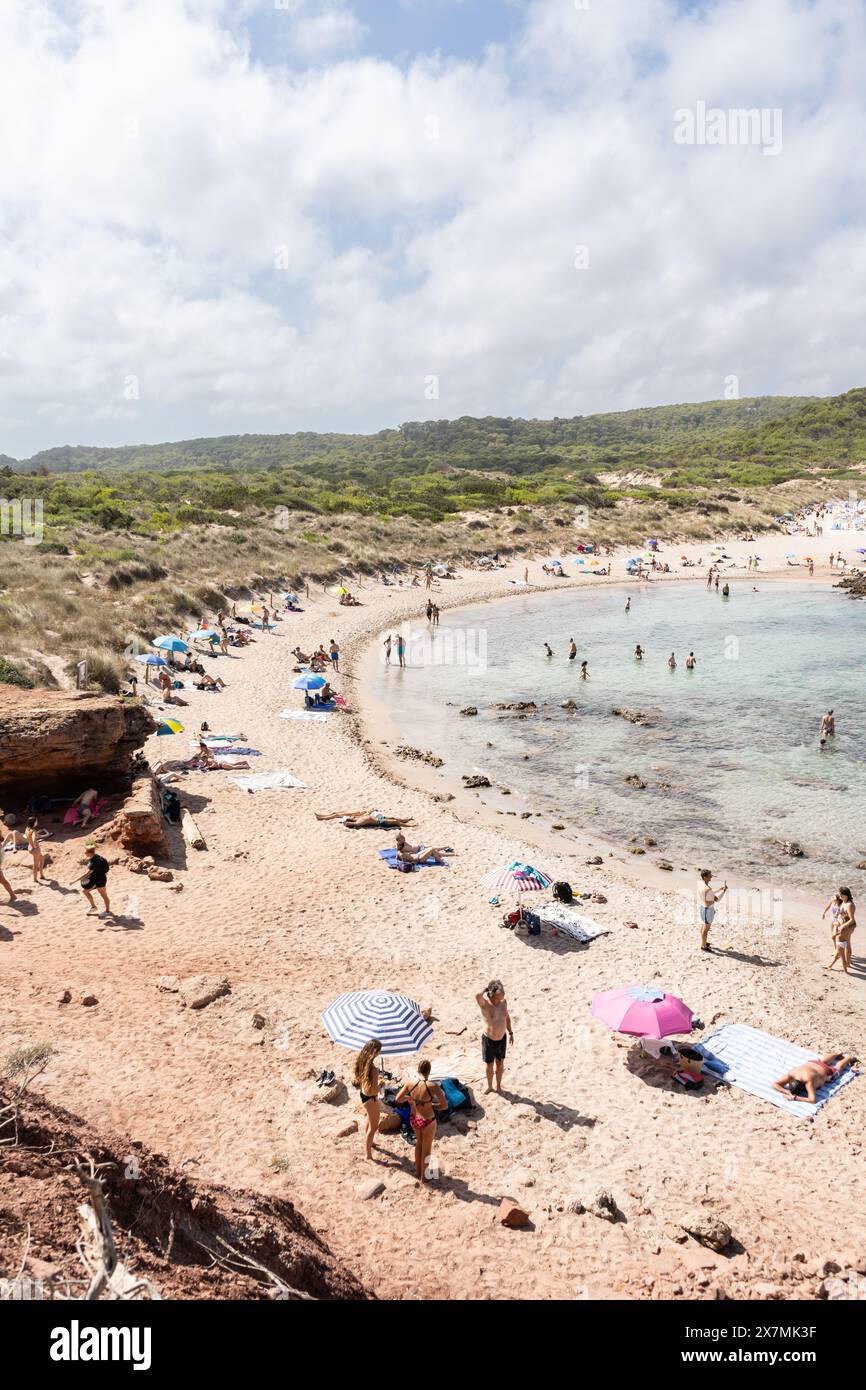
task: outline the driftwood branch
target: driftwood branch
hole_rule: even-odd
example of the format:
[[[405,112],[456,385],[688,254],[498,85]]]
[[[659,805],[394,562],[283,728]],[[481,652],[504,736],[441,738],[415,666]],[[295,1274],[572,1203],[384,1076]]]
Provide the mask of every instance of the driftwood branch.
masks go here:
[[[89,1202],[81,1204],[78,1209],[83,1228],[82,1235],[76,1243],[77,1251],[90,1279],[90,1284],[84,1296],[84,1301],[96,1301],[105,1293],[110,1299],[129,1300],[143,1293],[148,1299],[159,1300],[161,1296],[155,1286],[147,1280],[137,1279],[118,1258],[102,1182],[98,1176],[99,1168],[89,1157],[87,1170],[80,1161],[71,1166],[88,1194]]]

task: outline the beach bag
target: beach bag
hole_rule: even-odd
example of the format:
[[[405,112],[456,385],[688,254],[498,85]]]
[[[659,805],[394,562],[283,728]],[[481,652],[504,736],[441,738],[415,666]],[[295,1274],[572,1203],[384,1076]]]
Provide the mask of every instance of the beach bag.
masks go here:
[[[561,903],[570,904],[573,902],[574,896],[571,886],[567,881],[556,881],[553,886],[553,894],[555,899]]]
[[[176,824],[180,823],[181,817],[181,803],[177,792],[170,789],[163,792],[163,812],[167,819],[172,823]]]

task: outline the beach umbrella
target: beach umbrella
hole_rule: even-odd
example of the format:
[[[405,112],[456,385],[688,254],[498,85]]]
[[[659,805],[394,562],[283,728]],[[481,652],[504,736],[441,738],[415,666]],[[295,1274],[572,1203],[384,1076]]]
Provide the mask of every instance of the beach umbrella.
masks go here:
[[[133,658],[137,663],[158,667],[158,666],[167,667],[168,663],[164,658],[153,654],[138,655]]]
[[[628,986],[603,992],[594,998],[591,1005],[591,1013],[613,1030],[640,1036],[659,1038],[675,1033],[689,1032],[692,1027],[692,1011],[682,1000],[658,988],[632,984]]]
[[[514,861],[502,869],[493,869],[482,876],[481,883],[484,888],[496,894],[511,892],[521,894],[549,889],[553,881],[549,875],[528,865]]]
[[[177,721],[169,718],[161,721],[158,726],[156,732],[158,736],[170,735],[184,732],[184,726]]]
[[[326,683],[325,678],[320,675],[307,673],[298,676],[292,683],[292,688],[300,690],[315,690],[323,688]]]
[[[298,595],[294,593],[283,593],[277,596],[283,602],[292,602],[297,601]]]
[[[218,640],[222,637],[220,633],[211,628],[206,628],[202,629],[198,629],[188,635],[188,640],[202,639],[206,639],[210,640],[214,638]]]
[[[172,652],[188,652],[189,648],[186,642],[176,637],[170,635],[166,635],[155,638],[151,645],[158,648]]]
[[[380,990],[362,990],[343,993],[324,1010],[322,1018],[328,1033],[332,1040],[342,1046],[358,1051],[373,1038],[381,1040],[383,1054],[394,1055],[415,1052],[423,1046],[432,1034],[432,1027],[424,1017],[419,1005],[412,999],[392,992]]]

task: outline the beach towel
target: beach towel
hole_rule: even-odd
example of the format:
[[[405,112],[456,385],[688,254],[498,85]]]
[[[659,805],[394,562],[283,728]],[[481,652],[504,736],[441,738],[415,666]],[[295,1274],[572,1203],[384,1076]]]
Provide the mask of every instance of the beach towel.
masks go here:
[[[245,777],[233,777],[228,779],[242,789],[252,792],[260,790],[283,788],[306,788],[307,784],[296,778],[286,770],[277,770],[267,773],[255,774]]]
[[[397,858],[397,850],[394,848],[385,848],[378,851],[379,857],[386,861],[389,868],[406,871],[407,866],[400,864]],[[417,869],[432,867],[451,867],[447,864],[438,865],[435,861],[428,861],[422,864],[415,864],[407,867],[413,871]]]
[[[285,709],[280,712],[280,717],[285,719],[317,721],[318,722],[327,722],[328,716],[326,712],[321,711]]]
[[[539,905],[534,909],[543,924],[554,928],[572,939],[582,943],[586,943],[608,932],[609,929],[560,902],[552,902]]]
[[[727,1023],[694,1046],[705,1057],[705,1072],[718,1078],[778,1107],[799,1118],[812,1118],[837,1091],[846,1085],[859,1073],[851,1069],[820,1087],[816,1104],[786,1098],[772,1088],[772,1084],[802,1062],[816,1059],[817,1053],[745,1025]]]

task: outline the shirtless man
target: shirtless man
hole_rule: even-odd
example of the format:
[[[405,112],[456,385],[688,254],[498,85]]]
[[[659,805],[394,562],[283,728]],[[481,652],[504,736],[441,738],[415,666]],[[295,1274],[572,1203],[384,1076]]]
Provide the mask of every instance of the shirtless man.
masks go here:
[[[715,914],[715,904],[728,892],[728,886],[726,882],[717,894],[711,886],[712,872],[708,870],[701,870],[700,877],[699,894],[701,905],[699,910],[701,923],[701,951],[709,951],[708,936]]]
[[[569,639],[568,658],[571,662],[577,657],[577,649],[573,637]]]
[[[821,722],[820,733],[820,738],[835,737],[835,724],[834,713],[831,708],[824,715]]]
[[[397,859],[403,863],[420,864],[431,862],[442,864],[446,862],[443,857],[445,851],[441,848],[426,848],[419,846],[413,846],[408,843],[402,833],[398,833],[396,839]]]
[[[502,1094],[502,1077],[508,1041],[513,1044],[513,1031],[502,981],[495,979],[490,981],[485,990],[475,997],[483,1018],[482,1057],[486,1067],[487,1093],[492,1093],[495,1068],[496,1092]]]
[[[544,644],[545,650],[545,655],[549,658],[553,657],[554,653],[549,644],[545,642]]]
[[[686,668],[689,670],[693,670],[696,665],[696,659],[693,652],[690,652],[687,658],[686,663]]]
[[[820,1060],[807,1061],[794,1068],[781,1078],[772,1083],[774,1089],[787,1098],[814,1104],[817,1098],[817,1091],[829,1081],[840,1075],[850,1067],[856,1064],[857,1059],[853,1056],[836,1053],[831,1054]]]

